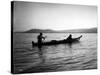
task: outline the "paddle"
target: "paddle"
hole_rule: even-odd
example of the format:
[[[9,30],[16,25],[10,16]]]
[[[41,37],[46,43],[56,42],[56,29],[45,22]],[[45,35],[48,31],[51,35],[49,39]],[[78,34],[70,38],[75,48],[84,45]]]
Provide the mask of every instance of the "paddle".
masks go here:
[[[47,36],[43,37],[44,41],[46,37],[47,39]]]

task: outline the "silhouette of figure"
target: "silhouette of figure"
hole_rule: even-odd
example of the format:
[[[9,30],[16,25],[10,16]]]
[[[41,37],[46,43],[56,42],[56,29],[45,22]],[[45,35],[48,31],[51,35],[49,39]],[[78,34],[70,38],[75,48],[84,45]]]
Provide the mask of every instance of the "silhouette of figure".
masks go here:
[[[72,39],[72,35],[70,34],[68,38],[67,39],[67,40],[71,40]]]
[[[44,38],[42,33],[41,33],[37,36],[38,42],[38,44],[41,44],[43,39],[45,40],[45,36]]]
[[[46,61],[45,60],[43,56],[42,45],[40,45],[44,42],[42,41],[44,38],[44,41],[46,37],[43,37],[43,34],[41,32],[37,37],[38,43],[39,55],[42,61],[42,63]]]
[[[37,37],[38,43],[38,48],[41,49],[42,45],[40,45],[44,42],[42,40],[44,39],[45,41],[46,35],[44,38],[42,33],[40,33]]]

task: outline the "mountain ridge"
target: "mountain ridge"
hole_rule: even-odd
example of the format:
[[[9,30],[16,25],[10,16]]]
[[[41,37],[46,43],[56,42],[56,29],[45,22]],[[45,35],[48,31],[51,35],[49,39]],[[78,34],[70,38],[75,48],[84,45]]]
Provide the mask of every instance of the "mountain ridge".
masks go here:
[[[46,33],[97,33],[97,28],[95,27],[96,28],[92,28],[82,29],[77,29],[65,30],[58,30],[46,29],[32,29],[22,32],[25,33],[41,33],[39,32]]]

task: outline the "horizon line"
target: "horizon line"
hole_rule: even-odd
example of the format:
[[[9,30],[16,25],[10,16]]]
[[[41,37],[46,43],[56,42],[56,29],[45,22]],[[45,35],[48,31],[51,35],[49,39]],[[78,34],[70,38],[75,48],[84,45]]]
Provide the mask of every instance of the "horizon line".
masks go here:
[[[16,31],[13,30],[13,32],[22,32],[34,29],[44,30],[48,30],[57,31],[69,30],[73,30],[84,29],[88,29],[97,28],[99,27],[92,27],[90,28],[81,28],[73,29],[75,28],[71,29],[65,29],[61,30],[49,29],[48,28],[46,29],[34,28],[28,29],[28,30]]]

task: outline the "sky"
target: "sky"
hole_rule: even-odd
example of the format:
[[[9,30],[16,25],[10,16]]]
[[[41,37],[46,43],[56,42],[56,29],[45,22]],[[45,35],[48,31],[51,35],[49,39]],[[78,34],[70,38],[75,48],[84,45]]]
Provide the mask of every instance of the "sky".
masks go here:
[[[13,29],[15,31],[25,31],[31,29],[44,29],[61,30],[78,29],[88,28],[97,27],[97,6],[93,6],[79,5],[63,4],[47,3],[33,2],[29,2],[15,1],[14,6],[14,14],[13,18],[14,16]]]

